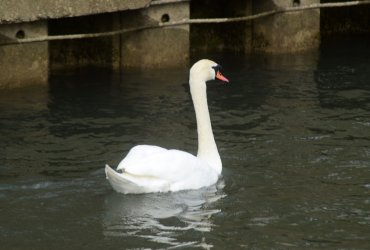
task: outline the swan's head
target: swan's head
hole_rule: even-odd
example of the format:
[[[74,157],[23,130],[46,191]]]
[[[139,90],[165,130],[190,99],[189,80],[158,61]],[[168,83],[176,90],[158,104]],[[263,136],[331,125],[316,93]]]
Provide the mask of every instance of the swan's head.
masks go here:
[[[221,71],[221,66],[218,64],[210,60],[206,59],[202,59],[197,62],[191,67],[190,72],[190,80],[191,82],[197,80],[202,82],[206,82],[206,81],[218,79],[224,82],[229,82],[229,80],[222,75],[220,69]]]

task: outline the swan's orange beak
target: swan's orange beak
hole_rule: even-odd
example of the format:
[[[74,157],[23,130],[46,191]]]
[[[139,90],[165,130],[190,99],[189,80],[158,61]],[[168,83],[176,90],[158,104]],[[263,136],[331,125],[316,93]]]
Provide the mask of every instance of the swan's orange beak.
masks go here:
[[[221,74],[219,70],[216,72],[216,78],[224,82],[228,83],[230,81],[228,79]]]

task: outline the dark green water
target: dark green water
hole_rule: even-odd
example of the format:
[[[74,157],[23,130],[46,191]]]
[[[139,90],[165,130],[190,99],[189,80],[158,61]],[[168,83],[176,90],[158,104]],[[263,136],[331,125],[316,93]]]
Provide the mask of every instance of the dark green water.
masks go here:
[[[125,72],[121,75],[95,69],[73,72],[53,73],[50,86],[0,91],[0,240],[2,249],[141,249],[145,248],[284,249],[370,249],[370,39],[363,38],[358,40],[324,42],[321,52],[284,56],[207,56],[223,65],[225,75],[231,79],[231,85],[222,85],[216,82],[208,83],[208,98],[215,136],[224,165],[223,178],[218,185],[200,190],[161,194],[123,195],[115,193],[105,179],[103,168],[105,162],[115,166],[132,146],[138,144],[150,144],[196,152],[196,125],[187,83],[187,69],[138,72]]]

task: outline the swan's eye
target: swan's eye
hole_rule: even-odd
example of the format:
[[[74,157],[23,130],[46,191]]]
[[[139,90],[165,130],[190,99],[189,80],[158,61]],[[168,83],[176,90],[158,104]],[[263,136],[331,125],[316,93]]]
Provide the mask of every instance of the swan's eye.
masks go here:
[[[215,74],[216,73],[222,69],[221,65],[218,65],[211,67],[215,70]]]

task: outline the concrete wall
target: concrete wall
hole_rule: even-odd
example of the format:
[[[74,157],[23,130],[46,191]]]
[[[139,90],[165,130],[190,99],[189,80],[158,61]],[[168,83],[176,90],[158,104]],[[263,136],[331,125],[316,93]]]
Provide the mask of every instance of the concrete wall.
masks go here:
[[[151,0],[2,0],[0,4],[0,42],[11,40],[15,38],[30,38],[48,35],[48,27],[50,23],[50,35],[106,31],[117,28],[118,18],[114,18],[114,12],[133,9],[144,8],[150,5]],[[52,42],[50,44],[46,42],[21,45],[0,46],[0,88],[15,87],[36,84],[48,84],[49,64],[54,69],[60,67],[76,67],[90,65],[112,67],[118,69],[120,65],[119,41],[117,37],[96,39]],[[113,13],[102,17],[92,15],[101,13]],[[88,15],[90,17],[79,17]]]
[[[323,37],[328,36],[340,34],[362,34],[366,35],[370,34],[370,5],[363,5],[361,6],[357,6],[342,8],[334,8],[322,9],[320,15],[321,29],[321,33]],[[322,0],[321,3],[332,2],[329,0]]]
[[[123,34],[121,37],[121,66],[137,68],[146,67],[156,68],[171,67],[182,67],[187,66],[189,55],[189,25],[182,25],[180,26],[168,27],[160,29],[151,29]],[[138,10],[122,12],[121,23],[121,27],[124,28],[138,27],[153,24],[153,25],[170,21],[178,21],[189,17],[189,2],[170,4],[155,6],[149,8]]]
[[[191,46],[193,56],[208,55],[214,52],[229,51],[242,54],[254,51],[272,53],[292,53],[319,48],[320,42],[320,10],[313,10],[279,14],[249,22],[218,24],[199,24],[190,26],[186,25],[126,33],[119,36],[80,40],[66,40],[22,45],[0,46],[0,87],[15,86],[47,82],[49,65],[54,69],[62,67],[78,67],[93,66],[113,68],[119,70],[123,67],[141,68],[176,67],[188,67]],[[178,20],[186,18],[205,18],[245,16],[296,4],[305,5],[319,2],[319,0],[237,0],[233,1],[221,0],[200,0],[188,2],[159,5],[153,5],[151,0],[6,0],[2,0],[0,10],[0,42],[16,38],[66,34],[102,32]],[[325,10],[324,20],[325,34],[345,28],[350,34],[355,30],[354,25],[365,32],[369,32],[369,6]]]
[[[49,63],[48,50],[48,43],[44,42],[39,43],[19,45],[0,46],[0,88],[9,87],[16,87],[35,84],[46,84],[48,80],[48,67]],[[3,40],[12,39],[15,37],[28,37],[43,36],[47,35],[47,21],[40,21],[28,23],[0,25],[0,42]]]
[[[73,17],[97,14],[104,13],[108,13],[126,10],[143,8],[149,6],[151,0],[1,0],[0,13],[0,24],[7,23],[15,23],[35,21],[37,20],[54,19],[68,17]]]
[[[63,68],[82,67],[90,66],[112,68],[118,70],[120,67],[120,36],[109,36],[105,37],[79,40],[69,40],[51,41],[49,44],[50,62],[51,70]],[[109,13],[90,16],[57,19],[49,21],[49,35],[75,34],[104,32],[112,30],[116,30],[120,28],[120,19],[121,15],[118,13]]]
[[[254,21],[253,30],[253,50],[271,53],[288,53],[318,48],[320,44],[320,10],[318,9],[305,11],[295,12],[280,14],[261,19]],[[321,2],[318,0],[303,0],[299,1],[287,0],[267,0],[263,1],[253,1],[253,12],[258,13],[269,10],[276,9],[280,7],[289,7],[299,3],[302,5],[307,5]]]
[[[188,65],[189,55],[189,25],[129,33],[118,36],[112,36],[99,38],[78,40],[66,40],[20,45],[14,45],[0,46],[0,88],[21,86],[33,84],[46,84],[48,80],[49,69],[53,70],[63,68],[70,68],[90,66],[112,68],[119,71],[123,67],[143,68],[170,67],[183,67]],[[122,12],[67,18],[52,19],[48,21],[42,21],[22,23],[4,24],[0,25],[0,42],[9,40],[50,35],[55,35],[89,33],[94,33],[163,22],[180,20],[189,17],[189,2],[153,6],[140,10],[129,10]]]
[[[141,68],[176,67],[182,67],[187,65],[189,57],[189,24],[180,26],[126,33],[119,36],[113,36],[91,39],[56,41],[50,42],[50,61],[52,69],[57,69],[63,67],[83,67],[87,66],[110,67],[118,70],[122,67]],[[163,22],[174,21],[189,18],[189,3],[178,3],[174,4],[159,5],[139,10],[132,10],[119,13],[102,14],[91,16],[72,18],[66,18],[49,21],[49,34],[53,35],[87,33],[95,33],[154,24],[153,25]]]
[[[204,24],[199,24],[191,26],[191,32],[190,36],[192,53],[195,55],[200,51],[204,53],[223,50],[237,52],[239,53],[250,52],[252,47],[252,22],[240,22],[236,23]],[[199,0],[195,1],[191,1],[191,18],[209,18],[234,17],[252,15],[252,0],[235,0],[231,1],[225,0],[210,1],[206,0]]]

